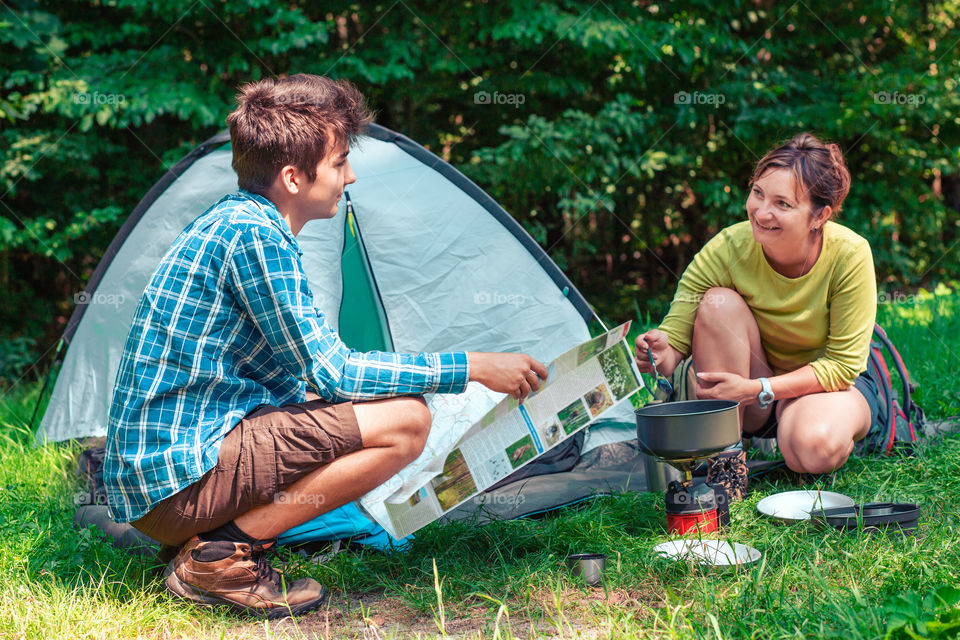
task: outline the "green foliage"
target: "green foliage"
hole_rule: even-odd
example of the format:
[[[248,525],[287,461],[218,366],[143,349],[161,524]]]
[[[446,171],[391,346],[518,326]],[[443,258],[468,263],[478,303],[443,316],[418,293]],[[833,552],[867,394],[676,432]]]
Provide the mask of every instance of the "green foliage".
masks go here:
[[[957,277],[960,129],[956,36],[960,2],[901,3],[885,0],[854,3],[690,2],[674,4],[512,0],[497,3],[367,2],[132,0],[16,0],[0,9],[0,68],[0,322],[15,335],[30,335],[41,348],[54,342],[105,247],[136,202],[181,154],[222,128],[238,84],[263,77],[301,71],[350,78],[363,89],[385,124],[413,137],[465,171],[516,216],[606,316],[617,321],[632,315],[636,301],[657,320],[687,262],[712,233],[743,216],[745,185],[755,161],[776,142],[806,129],[838,142],[846,152],[855,183],[840,219],[872,242],[879,278],[884,285],[906,287]],[[28,313],[17,303],[33,296]]]
[[[0,381],[20,378],[33,363],[36,344],[32,338],[24,336],[4,340],[0,338]]]
[[[897,638],[907,639],[956,637],[960,632],[960,589],[947,586],[942,586],[925,593],[909,592],[892,597],[885,603],[883,610],[887,618],[887,628],[886,639]]]

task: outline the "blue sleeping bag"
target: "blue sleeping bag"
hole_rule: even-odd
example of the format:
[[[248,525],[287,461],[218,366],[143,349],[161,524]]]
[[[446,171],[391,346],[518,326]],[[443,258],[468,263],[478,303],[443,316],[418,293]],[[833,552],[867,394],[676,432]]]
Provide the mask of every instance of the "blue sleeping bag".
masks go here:
[[[381,526],[364,515],[355,503],[351,502],[280,534],[278,541],[278,545],[292,545],[313,542],[351,538],[353,542],[361,544],[383,551],[407,551],[414,536],[411,536],[398,540],[389,535]]]

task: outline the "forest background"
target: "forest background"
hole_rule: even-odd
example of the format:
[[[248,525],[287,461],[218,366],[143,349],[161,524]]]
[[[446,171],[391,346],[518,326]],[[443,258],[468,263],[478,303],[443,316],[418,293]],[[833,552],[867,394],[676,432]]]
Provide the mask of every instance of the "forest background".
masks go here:
[[[608,320],[660,318],[690,257],[719,229],[743,218],[749,176],[758,158],[777,143],[805,129],[841,145],[853,175],[853,188],[838,220],[870,239],[881,289],[879,303],[902,302],[921,288],[952,283],[960,270],[960,185],[959,2],[705,1],[676,3],[595,1],[347,2],[196,0],[2,0],[0,21],[0,385],[41,376],[98,260],[134,205],[178,158],[224,127],[238,86],[249,81],[303,71],[350,79],[364,91],[382,124],[417,140],[467,174],[517,218]]]

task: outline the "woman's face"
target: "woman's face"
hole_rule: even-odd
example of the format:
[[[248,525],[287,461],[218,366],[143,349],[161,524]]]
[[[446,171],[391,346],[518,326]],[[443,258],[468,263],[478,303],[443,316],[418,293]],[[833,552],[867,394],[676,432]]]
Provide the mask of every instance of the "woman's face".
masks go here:
[[[746,203],[746,209],[751,222],[754,239],[775,257],[780,256],[787,258],[808,249],[815,236],[811,232],[815,224],[821,224],[811,217],[811,202],[802,189],[797,189],[792,172],[786,169],[771,169],[764,173],[753,185]]]

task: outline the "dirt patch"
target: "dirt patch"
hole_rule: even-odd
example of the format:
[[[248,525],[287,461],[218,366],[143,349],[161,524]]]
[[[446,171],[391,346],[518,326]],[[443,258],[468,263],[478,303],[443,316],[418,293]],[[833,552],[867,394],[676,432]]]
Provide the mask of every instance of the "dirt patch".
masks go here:
[[[390,638],[425,637],[433,638],[441,635],[437,620],[430,614],[425,614],[398,598],[372,594],[358,595],[341,595],[330,598],[321,609],[293,620],[287,619],[270,623],[269,628],[273,638],[359,638],[363,640],[378,640]],[[448,616],[444,623],[444,628],[448,636],[455,638],[474,638],[488,630],[488,608],[474,606],[458,610],[456,616]],[[264,637],[264,623],[254,623],[235,628],[227,637],[235,640]]]
[[[509,615],[501,615],[498,622],[496,609],[485,604],[449,603],[443,626],[447,636],[453,639],[491,637],[498,626],[516,638],[541,638],[572,634],[580,638],[606,637],[610,635],[609,617],[599,612],[598,607],[610,606],[620,609],[651,609],[662,606],[662,600],[650,590],[626,589],[602,589],[580,590],[568,588],[557,591],[537,587],[528,593],[524,604],[518,601],[508,602]],[[434,638],[442,636],[439,618],[415,608],[400,598],[375,594],[333,595],[323,608],[294,620],[288,619],[270,623],[268,638],[303,638],[381,640],[392,638]],[[225,636],[234,640],[264,637],[264,623],[241,625]]]

